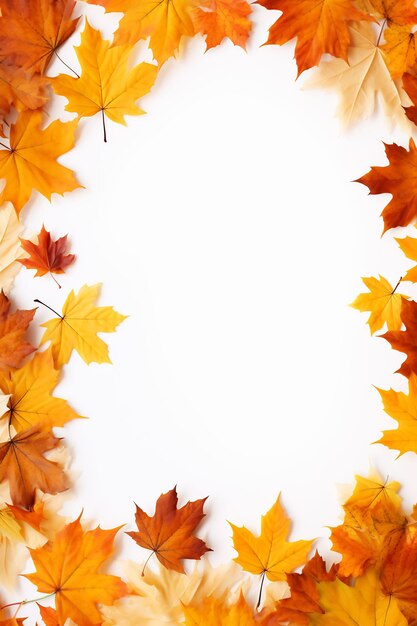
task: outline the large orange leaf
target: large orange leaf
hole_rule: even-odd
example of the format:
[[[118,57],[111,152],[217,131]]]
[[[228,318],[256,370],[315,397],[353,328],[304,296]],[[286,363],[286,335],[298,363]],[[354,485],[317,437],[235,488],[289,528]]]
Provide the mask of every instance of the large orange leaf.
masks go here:
[[[42,111],[24,111],[19,116],[15,124],[10,127],[10,149],[0,149],[0,179],[5,179],[5,186],[0,196],[0,202],[11,201],[18,213],[29,199],[34,189],[49,199],[53,193],[62,194],[80,187],[73,172],[56,161],[58,157],[72,149],[74,145],[77,120],[64,123],[59,120],[54,121],[44,129],[41,128],[42,118]]]
[[[402,298],[401,318],[405,326],[405,330],[391,331],[386,332],[382,337],[386,339],[391,344],[392,348],[405,353],[407,357],[397,372],[409,378],[413,374],[417,374],[417,302]]]
[[[381,194],[386,193],[391,194],[392,198],[382,212],[384,223],[384,231],[400,226],[407,226],[417,218],[417,148],[411,137],[408,150],[396,144],[385,144],[385,150],[390,165],[372,167],[370,171],[356,181],[368,186],[371,194]]]
[[[252,26],[252,24],[248,16],[253,12],[247,0],[202,0],[193,13],[193,17],[196,30],[206,36],[206,43],[208,49],[219,45],[224,38],[229,38],[234,44],[245,48]]]
[[[356,9],[352,0],[300,0],[296,2],[292,0],[257,0],[258,3],[270,10],[279,10],[283,13],[270,29],[267,44],[275,44],[282,45],[297,37],[295,52],[299,75],[304,71],[318,64],[323,54],[327,53],[347,61],[347,52],[350,42],[350,35],[348,26],[351,21],[372,20],[370,16]]]
[[[395,25],[386,29],[384,33],[385,43],[381,48],[384,52],[389,70],[393,79],[397,79],[402,77],[402,75],[415,65],[417,57],[416,42],[416,36],[411,26],[400,26]]]
[[[153,552],[164,567],[183,573],[184,569],[182,559],[194,559],[198,560],[209,550],[204,541],[194,536],[194,531],[205,516],[203,509],[206,498],[188,503],[181,508],[177,508],[178,500],[176,487],[158,498],[153,516],[148,515],[136,505],[136,522],[139,532],[132,532],[126,533],[140,546]]]
[[[19,433],[6,442],[0,443],[0,482],[9,481],[10,493],[13,504],[29,508],[35,504],[35,490],[39,489],[44,492],[54,494],[64,491],[68,486],[68,482],[62,468],[56,463],[45,458],[44,454],[57,446],[60,440],[55,437],[49,432],[40,431],[35,427]]]
[[[0,369],[6,367],[19,368],[26,357],[34,351],[34,347],[26,340],[26,333],[35,313],[36,309],[28,310],[18,310],[13,313],[10,313],[11,303],[4,293],[0,291]]]
[[[99,4],[105,7],[107,12],[122,12],[123,15],[118,28],[114,36],[114,45],[120,45],[133,44],[142,39],[150,38],[150,45],[155,59],[161,65],[177,51],[183,37],[187,36],[192,37],[196,33],[193,21],[193,11],[198,4],[197,0],[90,0],[90,4]]]
[[[58,621],[62,625],[70,618],[79,626],[96,626],[103,622],[97,604],[111,605],[114,601],[127,593],[127,587],[121,579],[115,576],[101,573],[102,566],[112,556],[114,539],[119,529],[104,530],[100,528],[84,532],[79,519],[65,526],[57,535],[54,541],[50,541],[40,549],[30,550],[36,572],[26,576],[42,593],[55,594],[55,598]]]
[[[0,389],[5,394],[10,394],[9,409],[2,418],[18,432],[25,430],[29,427],[34,426],[45,429],[49,429],[53,426],[61,426],[69,421],[81,417],[62,399],[51,395],[52,391],[59,381],[60,377],[60,371],[55,369],[51,351],[47,351],[37,354],[20,369],[0,371]]]
[[[238,527],[232,524],[234,549],[238,552],[238,556],[234,559],[244,570],[256,575],[266,575],[270,581],[286,580],[286,575],[305,563],[313,542],[302,540],[288,543],[287,538],[290,532],[291,522],[284,512],[279,496],[274,505],[262,518],[260,536],[256,536],[245,527]]]
[[[22,66],[39,71],[44,72],[54,54],[63,42],[74,32],[79,18],[73,20],[71,16],[76,3],[75,0],[2,0],[1,5],[0,34],[0,58],[10,59]]]

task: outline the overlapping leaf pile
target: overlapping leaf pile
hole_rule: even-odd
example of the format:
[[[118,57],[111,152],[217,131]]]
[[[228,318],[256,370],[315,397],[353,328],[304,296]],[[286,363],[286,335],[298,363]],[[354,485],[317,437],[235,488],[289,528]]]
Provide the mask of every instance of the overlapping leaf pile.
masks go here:
[[[125,116],[144,113],[136,102],[153,88],[160,67],[178,53],[190,36],[204,37],[208,49],[217,46],[226,38],[244,49],[251,34],[254,9],[246,0],[90,0],[121,17],[111,42],[79,14],[85,5],[74,0],[2,0],[0,24],[0,176],[3,182],[0,205],[0,626],[24,625],[26,606],[37,600],[38,622],[50,626],[136,626],[184,625],[189,626],[277,626],[282,624],[322,626],[397,626],[417,624],[417,509],[404,511],[397,483],[378,477],[357,477],[355,489],[343,506],[343,522],[331,530],[332,547],[341,559],[329,568],[314,548],[314,542],[290,538],[291,526],[279,499],[261,519],[260,535],[231,524],[236,563],[212,569],[206,553],[211,550],[197,534],[204,515],[204,498],[179,506],[176,488],[160,496],[152,516],[136,505],[136,530],[128,532],[87,527],[80,518],[70,522],[60,514],[63,497],[71,488],[67,453],[59,429],[81,415],[53,392],[75,350],[87,364],[109,362],[108,347],[99,334],[113,332],[125,318],[109,306],[98,306],[99,286],[84,286],[69,292],[60,314],[38,300],[51,314],[38,347],[28,339],[37,310],[25,303],[21,310],[8,298],[15,276],[23,266],[39,277],[64,273],[75,260],[65,235],[56,239],[45,229],[24,239],[21,221],[37,192],[50,199],[53,193],[63,194],[81,187],[75,173],[57,160],[74,147],[82,118],[100,114],[105,142],[108,134],[106,119],[125,125]],[[417,59],[416,42],[417,6],[409,0],[257,0],[275,18],[266,43],[281,45],[295,39],[295,56],[299,75],[313,67],[310,83],[338,89],[342,121],[348,123],[373,112],[378,100],[390,119],[412,126],[417,120]],[[352,306],[371,314],[368,321],[372,334],[386,328],[382,337],[406,356],[399,372],[409,379],[409,394],[394,390],[379,390],[385,410],[399,425],[383,433],[379,442],[400,453],[417,452],[417,302],[402,294],[403,284],[417,283],[417,235],[396,239],[403,253],[416,264],[392,284],[382,276],[363,279],[368,291],[358,296]],[[360,179],[375,194],[390,193],[392,198],[383,211],[384,231],[413,224],[417,217],[417,148],[411,138],[408,149],[394,144],[385,147],[389,165],[374,168]],[[117,533],[137,543],[137,563],[127,563],[123,577],[109,573]],[[20,602],[7,599],[29,560],[34,570],[25,577],[42,596]],[[80,68],[72,69],[61,56],[60,48],[80,26],[83,30],[76,51]],[[55,94],[65,97],[72,121],[48,120],[45,113]],[[136,43],[147,39],[155,62],[130,65]],[[51,62],[61,63],[68,70],[52,79],[48,74]],[[187,559],[199,561],[191,571],[183,566]]]

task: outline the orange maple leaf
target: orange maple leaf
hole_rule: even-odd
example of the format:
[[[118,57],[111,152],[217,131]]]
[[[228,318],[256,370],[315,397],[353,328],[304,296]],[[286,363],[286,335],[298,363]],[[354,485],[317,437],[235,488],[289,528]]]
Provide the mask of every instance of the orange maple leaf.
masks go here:
[[[104,530],[100,528],[84,532],[79,518],[58,532],[54,540],[37,549],[30,550],[36,572],[25,576],[42,592],[48,594],[55,594],[57,616],[59,624],[63,624],[70,618],[79,626],[96,626],[103,622],[97,604],[111,605],[117,599],[127,594],[127,587],[121,579],[112,575],[100,573],[101,568],[113,553],[113,543],[119,528]]]
[[[29,258],[19,259],[20,263],[29,269],[37,269],[35,276],[42,276],[48,273],[62,274],[65,270],[75,259],[75,255],[71,254],[67,254],[67,235],[56,240],[52,240],[50,233],[43,226],[38,236],[38,241],[36,244],[29,240],[20,239],[22,247],[29,255]]]
[[[0,58],[12,59],[16,63],[23,67],[37,71],[44,72],[52,58],[62,43],[66,41],[76,28],[79,18],[72,19],[72,14],[76,4],[76,0],[2,0],[1,5],[0,32]]]
[[[35,349],[25,338],[26,332],[34,316],[36,309],[28,310],[18,310],[13,313],[10,312],[11,302],[4,293],[0,291],[0,368],[10,367],[15,368],[20,367],[25,357],[32,353]]]
[[[248,17],[252,12],[251,7],[246,0],[203,0],[193,13],[193,18],[196,30],[206,36],[206,44],[208,49],[218,46],[224,38],[229,38],[234,44],[245,48],[252,26],[252,24]]]
[[[80,187],[73,172],[56,161],[58,157],[72,149],[75,142],[75,131],[77,124],[77,120],[64,123],[59,120],[54,120],[47,128],[41,129],[42,117],[42,111],[23,111],[19,116],[15,124],[10,125],[10,148],[0,149],[0,179],[5,179],[5,185],[0,197],[0,202],[10,201],[18,213],[30,198],[32,191],[36,190],[50,200],[52,193],[62,194]]]
[[[60,626],[57,615],[56,610],[50,607],[44,607],[38,604],[39,611],[45,626]]]
[[[13,504],[27,508],[31,508],[35,501],[35,490],[39,489],[45,493],[55,494],[68,489],[68,481],[61,467],[56,463],[45,458],[45,453],[56,448],[60,440],[50,432],[40,431],[36,426],[16,435],[9,440],[0,444],[0,482],[9,481],[11,497]]]
[[[413,23],[417,22],[417,9],[414,0],[358,0],[357,4],[359,8],[371,14],[379,20],[385,20],[391,26],[392,24],[403,25],[413,24]]]
[[[183,559],[192,559],[199,560],[206,552],[210,550],[202,540],[194,536],[193,532],[204,518],[203,508],[207,498],[189,502],[181,508],[177,509],[178,498],[176,488],[173,489],[159,497],[156,503],[154,516],[148,516],[137,504],[135,518],[139,532],[130,532],[126,533],[139,545],[144,548],[152,551],[150,558],[154,553],[163,566],[184,574]]]
[[[0,62],[0,125],[1,135],[5,137],[5,127],[1,128],[3,125],[6,117],[10,112],[13,106],[17,111],[22,111],[28,109],[35,110],[45,105],[47,101],[46,92],[46,79],[40,75],[29,70],[24,69],[12,63],[8,58]]]
[[[298,76],[304,71],[314,66],[318,65],[323,54],[327,53],[347,61],[347,53],[350,42],[350,36],[348,26],[351,21],[374,20],[370,16],[356,9],[352,0],[300,0],[296,2],[292,0],[257,0],[257,3],[270,10],[280,10],[282,14],[269,30],[269,36],[266,44],[273,44],[282,45],[297,37],[295,53],[298,69]]]
[[[405,111],[407,116],[413,123],[417,125],[417,77],[409,73],[405,73],[402,78],[403,82],[403,86],[412,103],[412,106],[405,107]]]
[[[383,592],[388,596],[396,598],[399,604],[400,609],[407,618],[410,624],[415,624],[417,619],[417,579],[416,575],[417,567],[417,528],[414,526],[410,526],[398,542],[393,545],[386,556],[383,563],[381,571],[381,582]]]
[[[389,342],[393,349],[406,353],[407,357],[397,372],[409,378],[412,373],[417,374],[417,302],[410,300],[402,299],[401,309],[401,318],[405,326],[405,330],[393,331],[389,331],[380,336]]]
[[[408,226],[417,216],[417,148],[411,137],[408,150],[396,144],[384,144],[387,157],[390,165],[372,167],[368,173],[355,181],[368,186],[371,194],[380,194],[387,193],[392,195],[392,199],[383,210],[381,214],[384,221],[384,234],[387,230],[400,226]]]

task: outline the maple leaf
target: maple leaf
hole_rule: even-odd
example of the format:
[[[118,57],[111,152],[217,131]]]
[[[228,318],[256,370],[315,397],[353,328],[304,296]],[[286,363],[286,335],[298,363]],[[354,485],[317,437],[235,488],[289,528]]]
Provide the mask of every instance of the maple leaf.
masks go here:
[[[38,604],[39,611],[42,619],[46,626],[60,626],[57,615],[56,610],[50,607],[44,607]]]
[[[403,238],[395,238],[400,248],[403,252],[407,258],[417,262],[417,238],[409,237]],[[413,283],[417,282],[417,265],[408,270],[407,272],[403,279],[403,280],[413,282]]]
[[[2,418],[18,432],[35,425],[47,429],[53,426],[61,426],[72,419],[81,418],[63,399],[51,396],[51,392],[58,383],[60,376],[59,370],[55,369],[51,351],[39,352],[19,370],[12,370],[0,371],[0,389],[6,394],[10,394],[9,410]]]
[[[184,606],[185,626],[255,626],[255,621],[252,609],[248,606],[242,594],[238,602],[230,606],[226,605],[225,603],[211,597],[206,598],[199,607],[188,606]]]
[[[220,600],[226,597],[232,603],[237,599],[243,581],[242,570],[233,562],[223,566],[211,567],[207,559],[196,563],[191,573],[187,575],[168,569],[160,564],[156,572],[150,568],[146,568],[143,576],[143,566],[129,561],[123,569],[132,595],[115,602],[114,606],[102,608],[102,613],[105,619],[104,624],[108,626],[115,626],[139,623],[149,626],[158,626],[162,624],[169,624],[176,625],[184,621],[184,606],[190,605],[195,606],[201,605],[205,598],[209,596]]]
[[[75,30],[79,18],[71,19],[76,0],[2,0],[1,7],[0,32],[0,58],[12,59],[17,64],[43,73],[57,50]]]
[[[18,262],[21,252],[21,247],[19,237],[21,226],[14,209],[12,203],[8,203],[0,209],[0,289],[5,291],[10,289],[13,283],[14,279],[21,267]]]
[[[106,12],[122,12],[123,15],[118,28],[114,36],[114,45],[135,44],[138,40],[150,38],[150,47],[157,62],[160,66],[177,51],[183,37],[192,37],[196,33],[193,21],[193,12],[198,3],[197,0],[90,0],[90,4],[99,4],[105,7]]]
[[[48,273],[62,274],[65,270],[75,259],[75,255],[71,254],[67,254],[67,235],[53,241],[49,233],[43,225],[38,237],[38,241],[36,244],[29,240],[21,239],[22,248],[29,254],[29,258],[21,259],[18,261],[27,268],[37,270],[35,276],[42,276]]]
[[[82,69],[81,77],[77,78],[62,74],[51,80],[55,92],[67,98],[66,110],[77,113],[80,117],[91,116],[101,112],[103,119],[104,141],[107,141],[104,114],[113,121],[126,125],[124,115],[139,115],[145,112],[136,105],[137,100],[149,92],[153,85],[159,69],[154,65],[147,63],[140,63],[132,69],[128,69],[128,62],[131,51],[131,45],[121,45],[110,48],[110,43],[102,38],[100,32],[92,28],[86,20],[86,25],[82,34],[81,43],[76,49],[78,59]]]
[[[386,596],[381,589],[378,575],[375,570],[371,570],[357,580],[354,586],[350,586],[338,580],[331,582],[323,582],[318,585],[320,596],[320,605],[324,614],[312,614],[311,619],[312,626],[351,626],[355,624],[362,626],[407,626],[408,622],[400,610],[397,599]]]
[[[36,572],[25,576],[42,592],[48,594],[55,594],[56,609],[59,624],[63,624],[69,618],[76,622],[77,626],[94,626],[103,623],[97,604],[111,605],[114,601],[127,593],[127,587],[120,578],[112,575],[100,573],[101,568],[113,553],[113,543],[119,528],[104,530],[100,528],[84,532],[79,518],[66,526],[57,534],[55,539],[39,549],[30,550]]]
[[[411,101],[411,106],[407,106],[405,109],[405,112],[408,118],[415,124],[417,124],[417,79],[413,74],[405,73],[402,80],[405,91],[409,97]],[[413,152],[415,152],[415,146],[413,142]]]
[[[393,81],[387,65],[384,52],[378,47],[375,33],[371,24],[364,22],[358,22],[349,27],[351,34],[351,45],[348,51],[348,62],[337,58],[322,62],[315,75],[304,84],[308,87],[336,89],[339,96],[338,116],[345,127],[373,114],[375,110],[377,101],[381,102],[384,113],[391,123],[397,122],[404,125],[406,118],[402,104],[405,100],[401,87]]]
[[[161,564],[168,568],[180,573],[184,572],[182,559],[192,559],[199,560],[206,552],[210,550],[202,540],[192,534],[204,517],[203,507],[207,498],[189,502],[181,508],[177,509],[178,499],[176,487],[159,497],[156,503],[154,516],[149,516],[136,504],[135,519],[139,532],[130,532],[126,533],[140,546],[151,551],[157,558]]]
[[[278,623],[285,622],[299,626],[308,626],[310,622],[310,613],[323,613],[319,605],[319,593],[317,587],[317,583],[325,581],[332,581],[336,580],[338,567],[334,565],[327,571],[325,562],[317,551],[314,556],[305,565],[301,574],[295,573],[287,575],[287,581],[290,587],[291,592],[291,596],[280,601],[277,605],[274,612],[270,615],[270,621]]]
[[[34,74],[19,67],[9,61],[3,60],[0,64],[0,124],[4,126],[0,135],[5,136],[5,119],[14,106],[19,112],[28,109],[34,110],[44,106],[47,102],[47,98],[45,93],[46,85],[46,79],[38,74]],[[0,26],[2,21],[0,18]]]
[[[375,443],[380,443],[392,449],[399,451],[398,457],[409,451],[413,451],[417,453],[417,376],[412,374],[409,379],[409,387],[408,396],[404,393],[395,391],[392,389],[386,390],[378,389],[383,402],[385,412],[391,417],[399,423],[397,429],[384,430],[382,437]]]
[[[406,353],[407,357],[397,372],[409,378],[412,373],[417,374],[417,303],[403,298],[402,300],[401,317],[406,330],[390,331],[386,332],[382,337],[390,343],[393,349]]]
[[[250,33],[252,28],[252,24],[248,17],[252,12],[251,7],[246,0],[202,0],[192,13],[196,31],[206,36],[206,41],[207,49],[220,45],[224,38],[229,38],[234,44],[245,48]]]
[[[11,302],[3,292],[0,292],[0,368],[11,367],[15,368],[20,367],[25,357],[32,353],[35,349],[25,338],[25,334],[34,316],[36,309],[28,310],[18,310],[13,313],[10,313]]]
[[[406,533],[402,536],[400,541],[393,546],[386,556],[381,571],[381,584],[383,593],[389,598],[397,600],[400,608],[410,623],[414,623],[417,618],[417,583],[416,579],[417,561],[417,530],[415,526],[409,526]]]
[[[0,149],[0,178],[5,179],[6,183],[0,197],[0,202],[11,201],[18,213],[29,199],[34,189],[50,200],[52,193],[62,194],[80,187],[73,172],[69,169],[58,163],[56,159],[73,148],[75,139],[74,135],[77,124],[77,120],[64,123],[58,120],[53,121],[47,128],[41,130],[42,112],[38,111],[23,111],[19,116],[15,124],[11,125],[10,134],[10,149]]]
[[[127,317],[118,313],[111,306],[96,307],[95,303],[99,295],[101,284],[92,286],[84,285],[76,296],[73,289],[68,296],[62,308],[62,316],[55,312],[59,316],[41,325],[46,329],[41,341],[41,345],[51,342],[53,356],[56,367],[60,367],[68,362],[74,349],[88,365],[92,362],[101,363],[111,363],[108,354],[108,346],[96,334],[103,332],[114,332],[118,325]]]
[[[388,330],[398,330],[402,327],[401,312],[401,304],[403,295],[396,292],[400,282],[393,288],[385,278],[380,275],[379,279],[372,277],[362,278],[363,282],[369,290],[369,293],[362,293],[355,299],[351,306],[362,312],[371,312],[367,321],[372,334],[381,329],[386,322]]]
[[[401,3],[396,0],[357,0],[357,4],[359,8],[371,14],[379,20],[385,20],[390,25],[394,24],[401,25],[414,24],[417,20],[417,11],[414,0],[401,0]]]
[[[375,166],[365,175],[355,181],[366,185],[369,189],[371,194],[377,194],[388,193],[392,195],[392,199],[383,210],[381,214],[384,221],[384,234],[387,230],[400,226],[408,226],[417,216],[417,148],[411,137],[408,150],[396,144],[385,144],[385,151],[390,164],[386,166]]]
[[[380,48],[384,51],[387,65],[393,79],[401,78],[405,72],[414,66],[417,58],[416,43],[416,37],[410,26],[399,26],[395,25],[385,30],[385,44]]]
[[[347,52],[351,39],[348,25],[351,21],[372,20],[370,16],[357,9],[351,0],[301,0],[295,4],[292,0],[257,0],[257,3],[270,10],[281,10],[282,14],[269,30],[269,36],[266,44],[273,44],[282,45],[297,37],[295,53],[298,69],[298,76],[304,71],[314,66],[318,65],[323,54],[327,53],[347,61],[348,57]]]
[[[303,540],[292,542],[286,541],[290,531],[291,522],[284,512],[279,495],[275,503],[266,515],[262,516],[261,525],[261,535],[257,537],[244,527],[240,528],[232,524],[234,549],[238,552],[238,556],[234,559],[244,570],[253,574],[265,576],[272,581],[282,581],[286,579],[286,575],[305,563],[313,542]]]
[[[35,501],[35,490],[39,489],[44,492],[54,494],[61,492],[68,488],[68,483],[62,468],[56,463],[46,459],[43,454],[57,447],[60,440],[53,436],[51,432],[40,431],[36,426],[27,430],[20,432],[9,440],[0,444],[0,482],[9,481],[11,498],[14,505],[31,508]]]

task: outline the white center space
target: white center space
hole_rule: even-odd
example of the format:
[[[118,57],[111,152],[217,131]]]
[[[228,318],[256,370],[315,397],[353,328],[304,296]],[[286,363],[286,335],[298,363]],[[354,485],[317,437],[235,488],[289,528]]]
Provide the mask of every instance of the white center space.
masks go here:
[[[148,115],[129,119],[127,128],[108,122],[108,144],[103,143],[100,116],[82,120],[77,148],[60,160],[75,169],[85,189],[53,199],[52,206],[39,196],[25,215],[29,235],[44,224],[56,236],[68,233],[77,262],[62,279],[61,291],[50,278],[32,279],[33,272],[22,270],[14,294],[21,308],[30,308],[35,297],[59,310],[69,290],[103,281],[102,303],[130,316],[114,335],[102,335],[109,345],[113,365],[87,365],[75,354],[64,370],[63,380],[56,392],[90,420],[74,422],[63,430],[72,452],[76,489],[67,508],[75,516],[82,509],[104,527],[127,523],[132,527],[135,501],[151,513],[158,495],[177,485],[182,502],[210,495],[207,508],[211,521],[202,529],[219,562],[233,555],[227,519],[257,530],[260,518],[282,490],[284,504],[295,521],[294,537],[327,536],[323,527],[338,522],[337,484],[351,482],[356,472],[368,473],[369,462],[391,477],[405,480],[417,466],[410,454],[394,464],[395,453],[369,444],[379,438],[381,428],[390,425],[373,384],[382,387],[401,385],[401,377],[391,375],[403,359],[382,340],[371,340],[364,316],[347,306],[362,289],[361,276],[383,274],[395,285],[406,263],[388,234],[381,241],[383,198],[368,198],[364,187],[350,182],[366,172],[371,164],[384,164],[382,140],[406,141],[399,131],[390,134],[384,119],[369,120],[343,135],[334,116],[335,98],[330,93],[302,90],[293,59],[293,47],[260,47],[275,16],[258,7],[254,12],[256,28],[247,52],[228,43],[204,54],[204,41],[199,37],[187,43],[179,59],[165,64],[153,92],[140,102]],[[91,23],[103,25],[103,10],[90,8]],[[141,559],[142,551],[126,539],[131,557]],[[71,48],[67,46],[61,55],[76,68]],[[407,487],[409,499],[417,496],[415,482]],[[49,311],[39,309],[37,321],[49,319]]]

